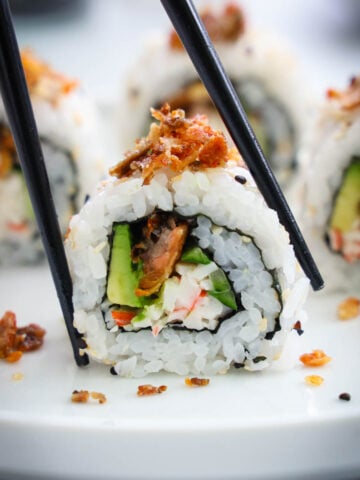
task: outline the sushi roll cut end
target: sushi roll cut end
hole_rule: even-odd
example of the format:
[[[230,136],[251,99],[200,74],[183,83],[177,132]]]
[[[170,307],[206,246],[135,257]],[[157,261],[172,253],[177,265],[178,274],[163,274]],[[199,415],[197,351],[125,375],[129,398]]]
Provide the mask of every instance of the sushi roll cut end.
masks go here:
[[[112,372],[122,376],[143,376],[149,373],[163,370],[185,375],[224,373],[234,366],[257,370],[268,367],[280,354],[287,336],[292,333],[298,338],[294,324],[305,319],[302,309],[309,282],[299,273],[287,233],[279,223],[276,214],[266,206],[236,149],[228,147],[225,136],[211,127],[203,114],[187,119],[183,110],[171,110],[167,103],[160,110],[152,110],[152,115],[158,122],[151,125],[148,136],[137,141],[134,148],[126,154],[124,160],[110,169],[111,178],[101,183],[98,192],[71,221],[66,243],[74,284],[75,324],[87,343],[87,352],[94,358],[112,366]]]

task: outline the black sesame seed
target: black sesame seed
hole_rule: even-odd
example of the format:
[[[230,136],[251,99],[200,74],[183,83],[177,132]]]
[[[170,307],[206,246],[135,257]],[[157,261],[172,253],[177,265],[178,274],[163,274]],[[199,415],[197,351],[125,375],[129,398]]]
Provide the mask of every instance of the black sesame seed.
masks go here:
[[[345,392],[340,394],[339,393],[339,398],[340,400],[349,401],[351,400],[351,395],[349,393]]]
[[[237,369],[242,368],[246,365],[243,363],[234,362],[233,366]]]
[[[266,356],[258,356],[253,359],[253,363],[255,363],[255,364],[266,360]]]
[[[241,184],[244,185],[247,181],[245,177],[240,175],[236,175],[238,176],[235,176],[235,180]]]
[[[113,365],[110,369],[110,373],[113,375],[118,375]]]

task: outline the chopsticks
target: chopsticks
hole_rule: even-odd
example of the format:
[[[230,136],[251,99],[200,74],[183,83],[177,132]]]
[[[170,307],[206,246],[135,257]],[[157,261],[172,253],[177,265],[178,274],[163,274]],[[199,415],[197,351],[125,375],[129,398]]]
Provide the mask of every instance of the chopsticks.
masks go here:
[[[324,286],[324,282],[293,215],[277,182],[266,160],[239,100],[238,96],[227,75],[222,65],[206,30],[191,0],[161,0],[161,1],[200,77],[230,134],[248,167],[258,187],[269,207],[277,211],[280,221],[287,230],[297,258],[306,275],[307,275],[314,290],[319,290]]]
[[[80,366],[88,364],[88,356],[80,354],[80,349],[85,347],[84,341],[73,325],[72,282],[64,250],[62,238],[52,197],[39,139],[23,70],[16,38],[12,22],[8,0],[0,0],[0,88],[11,131],[14,139],[22,170],[25,178],[34,211],[62,310],[71,342],[76,363]]]

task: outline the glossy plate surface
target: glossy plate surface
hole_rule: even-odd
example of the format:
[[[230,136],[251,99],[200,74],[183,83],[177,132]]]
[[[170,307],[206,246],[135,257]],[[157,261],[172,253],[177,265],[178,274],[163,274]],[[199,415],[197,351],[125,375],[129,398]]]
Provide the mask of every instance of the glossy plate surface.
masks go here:
[[[140,379],[124,379],[111,375],[107,367],[91,363],[90,367],[78,368],[75,364],[48,270],[44,266],[35,268],[2,269],[0,276],[0,312],[10,309],[16,312],[19,325],[37,322],[48,330],[42,350],[24,355],[17,364],[0,363],[0,478],[92,479],[99,478],[107,479],[174,478],[254,478],[258,479],[287,478],[352,478],[360,471],[359,443],[360,437],[360,348],[360,318],[344,321],[336,319],[336,307],[344,295],[311,294],[308,304],[309,319],[299,350],[305,352],[321,347],[333,360],[323,368],[309,369],[297,362],[291,370],[254,373],[236,371],[228,375],[212,377],[208,388],[186,388],[183,377],[161,374]],[[103,392],[107,398],[107,403],[72,404],[70,399],[73,389]],[[165,393],[152,397],[136,397],[137,387],[141,382],[169,386]],[[303,377],[313,373],[321,375],[325,381],[319,388],[307,385]],[[338,395],[343,392],[351,393],[351,402],[339,400]],[[23,374],[23,380],[13,380],[16,373]]]

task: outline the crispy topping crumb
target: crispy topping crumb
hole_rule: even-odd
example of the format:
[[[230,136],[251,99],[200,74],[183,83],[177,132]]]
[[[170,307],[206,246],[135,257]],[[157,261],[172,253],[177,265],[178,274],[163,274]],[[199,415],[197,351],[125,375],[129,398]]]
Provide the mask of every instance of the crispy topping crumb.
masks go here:
[[[17,327],[15,313],[7,310],[0,320],[0,359],[4,359],[11,363],[17,362],[22,357],[22,353],[37,350],[42,346],[46,331],[36,324],[30,324],[24,327]]]
[[[75,390],[72,392],[71,401],[74,403],[87,403],[89,399],[89,393],[87,390],[83,390],[77,391],[79,390]]]
[[[344,91],[333,89],[327,89],[327,99],[334,100],[338,101],[339,105],[342,110],[352,110],[356,108],[360,107],[360,77],[353,77],[350,81],[349,85]]]
[[[90,399],[97,400],[99,404],[103,404],[107,401],[106,397],[103,393],[97,392],[90,392],[87,390],[74,390],[71,397],[71,401],[74,403],[87,403]]]
[[[67,78],[54,70],[47,64],[35,57],[31,50],[26,49],[21,52],[21,58],[27,83],[30,92],[38,95],[53,103],[56,103],[61,95],[65,95],[69,93],[78,86],[78,82]]]
[[[322,350],[318,349],[317,349],[310,353],[306,353],[300,356],[300,361],[305,365],[309,367],[319,367],[325,365],[326,363],[330,362],[331,358],[332,357],[327,356]]]
[[[319,386],[323,383],[324,379],[324,378],[318,375],[309,375],[305,377],[305,379],[306,383],[313,386]]]
[[[148,396],[157,394],[161,394],[167,390],[167,386],[164,385],[157,387],[150,384],[146,384],[144,385],[139,385],[138,388],[137,395],[140,396]]]
[[[338,397],[340,400],[349,401],[351,400],[351,395],[349,393],[345,392],[342,393],[338,395],[340,396]]]
[[[16,381],[20,381],[24,379],[24,374],[20,372],[17,372],[12,375],[12,380]]]
[[[341,320],[346,320],[354,318],[360,315],[360,299],[355,297],[349,297],[346,299],[338,305],[337,312],[338,318]]]
[[[16,350],[11,352],[5,357],[5,359],[6,361],[10,363],[15,363],[20,360],[23,354],[20,350]]]
[[[215,42],[227,42],[227,43],[236,41],[245,31],[245,17],[242,9],[236,3],[227,3],[219,14],[215,12],[209,7],[201,12],[200,16],[211,39]],[[171,49],[176,50],[183,50],[183,46],[181,41],[176,32],[172,31],[170,34],[169,43]]]
[[[303,334],[304,332],[303,328],[302,330],[302,325],[300,321],[298,321],[300,320],[296,321],[293,327],[293,329],[297,332],[299,336]]]
[[[219,131],[215,131],[208,123],[207,117],[203,115],[197,115],[191,119],[185,118],[185,112],[180,109],[171,111],[170,106],[166,102],[160,110],[151,109],[154,118],[161,123],[152,123],[148,136],[137,141],[133,150],[128,152],[123,160],[109,170],[110,175],[120,178],[129,177],[142,177],[145,183],[149,183],[156,171],[162,170],[174,176],[181,173],[186,169],[196,171],[209,168],[224,167],[229,160],[243,164],[240,156],[234,152],[234,149],[229,149],[224,135]]]
[[[101,404],[105,403],[107,400],[106,396],[102,393],[98,392],[91,392],[90,395],[92,399],[96,400]]]
[[[206,386],[209,384],[210,380],[205,378],[201,378],[193,377],[192,378],[186,377],[185,380],[185,384],[190,387],[201,387]]]

